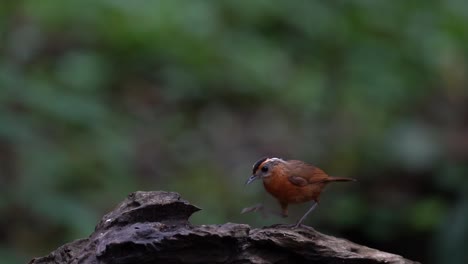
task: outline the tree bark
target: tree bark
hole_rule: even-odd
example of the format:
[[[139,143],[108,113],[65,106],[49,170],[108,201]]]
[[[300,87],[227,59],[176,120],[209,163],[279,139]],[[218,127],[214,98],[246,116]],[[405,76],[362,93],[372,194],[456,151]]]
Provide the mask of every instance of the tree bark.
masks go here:
[[[220,225],[210,225],[192,226],[188,220],[192,213],[201,209],[180,198],[180,194],[160,191],[148,192],[138,192],[131,194],[115,209],[103,217],[89,237],[63,245],[46,256],[33,259],[30,263],[38,264],[51,263],[114,263],[118,264],[137,263],[309,263],[313,262],[322,263],[417,263],[399,256],[356,244],[347,240],[322,234],[309,227],[293,228],[281,225],[262,228],[253,228],[244,224],[227,223]]]

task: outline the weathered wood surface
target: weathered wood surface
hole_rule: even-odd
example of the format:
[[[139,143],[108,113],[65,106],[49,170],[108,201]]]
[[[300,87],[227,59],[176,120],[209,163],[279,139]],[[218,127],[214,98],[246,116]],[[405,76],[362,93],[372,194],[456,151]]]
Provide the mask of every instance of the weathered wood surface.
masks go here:
[[[155,191],[153,192],[134,192],[115,209],[103,217],[90,237],[72,242],[58,248],[47,256],[33,259],[30,263],[38,264],[49,263],[113,263],[117,264],[132,263],[313,263],[399,263],[417,263],[399,256],[356,244],[347,240],[322,234],[309,227],[293,228],[279,225],[262,228],[253,228],[244,224],[227,223],[222,225],[210,225],[192,226],[188,220],[191,214],[201,209],[180,198],[178,193]]]

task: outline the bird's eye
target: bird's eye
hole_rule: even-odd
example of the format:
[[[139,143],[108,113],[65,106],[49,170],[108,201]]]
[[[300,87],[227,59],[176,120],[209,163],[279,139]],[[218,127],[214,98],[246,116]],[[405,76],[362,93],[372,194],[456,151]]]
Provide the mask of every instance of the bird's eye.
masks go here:
[[[268,167],[267,166],[263,166],[261,169],[262,172],[267,172],[268,171]]]

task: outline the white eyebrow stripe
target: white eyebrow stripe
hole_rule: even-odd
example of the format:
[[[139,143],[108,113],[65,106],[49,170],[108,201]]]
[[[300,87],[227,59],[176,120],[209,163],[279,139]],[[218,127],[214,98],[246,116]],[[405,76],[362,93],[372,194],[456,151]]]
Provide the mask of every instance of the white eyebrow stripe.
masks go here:
[[[285,161],[283,159],[274,157],[275,158],[270,158],[265,161],[266,162],[275,161],[279,161],[284,163]]]

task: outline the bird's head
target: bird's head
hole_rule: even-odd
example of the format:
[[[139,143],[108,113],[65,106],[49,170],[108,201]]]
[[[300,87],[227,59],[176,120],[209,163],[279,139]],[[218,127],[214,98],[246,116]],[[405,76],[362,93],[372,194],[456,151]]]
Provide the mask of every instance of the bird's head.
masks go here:
[[[249,178],[246,183],[246,185],[258,179],[264,179],[269,177],[272,176],[273,170],[276,165],[287,162],[280,158],[270,157],[263,157],[254,163],[252,171],[252,175]]]

